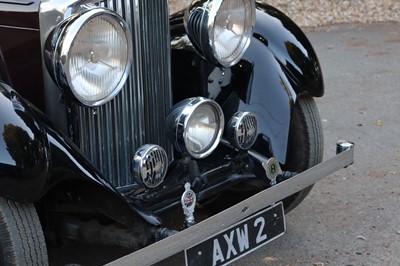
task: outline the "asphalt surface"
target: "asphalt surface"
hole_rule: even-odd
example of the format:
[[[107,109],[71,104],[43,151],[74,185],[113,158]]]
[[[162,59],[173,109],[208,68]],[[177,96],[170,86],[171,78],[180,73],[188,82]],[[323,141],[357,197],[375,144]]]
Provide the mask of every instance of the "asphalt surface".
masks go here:
[[[312,31],[306,31],[320,59],[325,80],[326,95],[317,101],[324,127],[325,159],[332,157],[335,152],[335,142],[340,139],[346,139],[355,142],[355,164],[317,183],[310,194],[301,205],[286,216],[287,230],[284,236],[238,261],[233,265],[312,265],[316,266],[331,265],[400,265],[400,100],[400,24],[385,23],[379,24],[344,25],[319,28]]]
[[[287,230],[284,236],[233,263],[234,266],[245,265],[310,265],[314,266],[337,265],[400,265],[400,89],[400,24],[390,23],[368,24],[331,26],[306,31],[320,59],[325,79],[326,91],[325,96],[317,100],[324,128],[325,160],[335,155],[336,141],[343,139],[355,142],[355,164],[336,173],[318,182],[309,195],[296,209],[286,215]],[[78,248],[77,253],[63,254],[63,263],[57,263],[58,254],[53,254],[53,265],[64,265],[66,261],[80,254],[89,259],[74,262],[84,265],[96,265],[88,253],[99,254],[106,252],[93,248],[83,254]],[[176,258],[160,263],[160,265],[181,265],[182,261]],[[114,256],[119,253],[116,249]],[[100,259],[103,263],[108,260]]]

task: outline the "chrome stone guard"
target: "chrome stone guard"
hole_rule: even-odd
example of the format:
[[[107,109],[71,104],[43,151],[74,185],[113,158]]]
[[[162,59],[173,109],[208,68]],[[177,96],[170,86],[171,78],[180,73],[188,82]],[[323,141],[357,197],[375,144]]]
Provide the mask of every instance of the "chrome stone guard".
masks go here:
[[[346,141],[340,141],[337,145],[337,155],[332,158],[317,165],[291,178],[263,191],[211,217],[188,228],[178,233],[116,260],[106,265],[109,266],[136,265],[152,265],[180,252],[187,248],[203,241],[213,235],[247,217],[315,183],[319,180],[335,172],[352,164],[354,155],[354,144]]]

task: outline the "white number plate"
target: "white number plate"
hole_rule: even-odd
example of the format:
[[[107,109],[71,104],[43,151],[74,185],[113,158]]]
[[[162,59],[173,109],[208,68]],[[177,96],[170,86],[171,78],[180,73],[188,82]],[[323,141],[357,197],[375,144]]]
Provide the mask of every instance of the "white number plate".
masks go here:
[[[283,203],[278,203],[266,209],[243,220],[219,233],[196,245],[190,248],[185,250],[185,258],[187,266],[209,266],[226,265],[275,239],[284,234],[286,228],[285,223],[283,207]]]

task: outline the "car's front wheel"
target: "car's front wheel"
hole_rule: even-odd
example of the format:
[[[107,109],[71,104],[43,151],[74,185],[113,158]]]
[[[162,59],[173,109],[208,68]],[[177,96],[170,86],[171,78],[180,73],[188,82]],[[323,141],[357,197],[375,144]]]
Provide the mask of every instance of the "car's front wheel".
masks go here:
[[[324,145],[321,119],[314,98],[310,96],[302,96],[298,98],[292,114],[292,119],[288,142],[288,149],[286,162],[284,166],[282,166],[283,170],[300,173],[309,168],[314,166],[322,161],[323,157],[323,143]],[[300,204],[304,200],[311,190],[313,186],[310,186],[284,199],[283,202],[286,213],[292,210]]]
[[[48,265],[47,251],[41,225],[35,208],[33,204],[27,204],[19,203],[9,200],[0,197],[0,265]]]

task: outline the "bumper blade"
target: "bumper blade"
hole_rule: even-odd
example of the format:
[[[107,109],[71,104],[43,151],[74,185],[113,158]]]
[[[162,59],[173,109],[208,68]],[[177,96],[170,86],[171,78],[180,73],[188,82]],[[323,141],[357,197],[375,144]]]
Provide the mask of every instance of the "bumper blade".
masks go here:
[[[352,164],[354,155],[354,147],[352,144],[348,149],[343,151],[334,157],[315,166],[299,174],[294,177],[265,190],[203,221],[176,234],[139,250],[107,264],[109,266],[136,265],[152,265],[180,252],[200,242],[243,219],[315,183],[319,180],[335,172]]]

